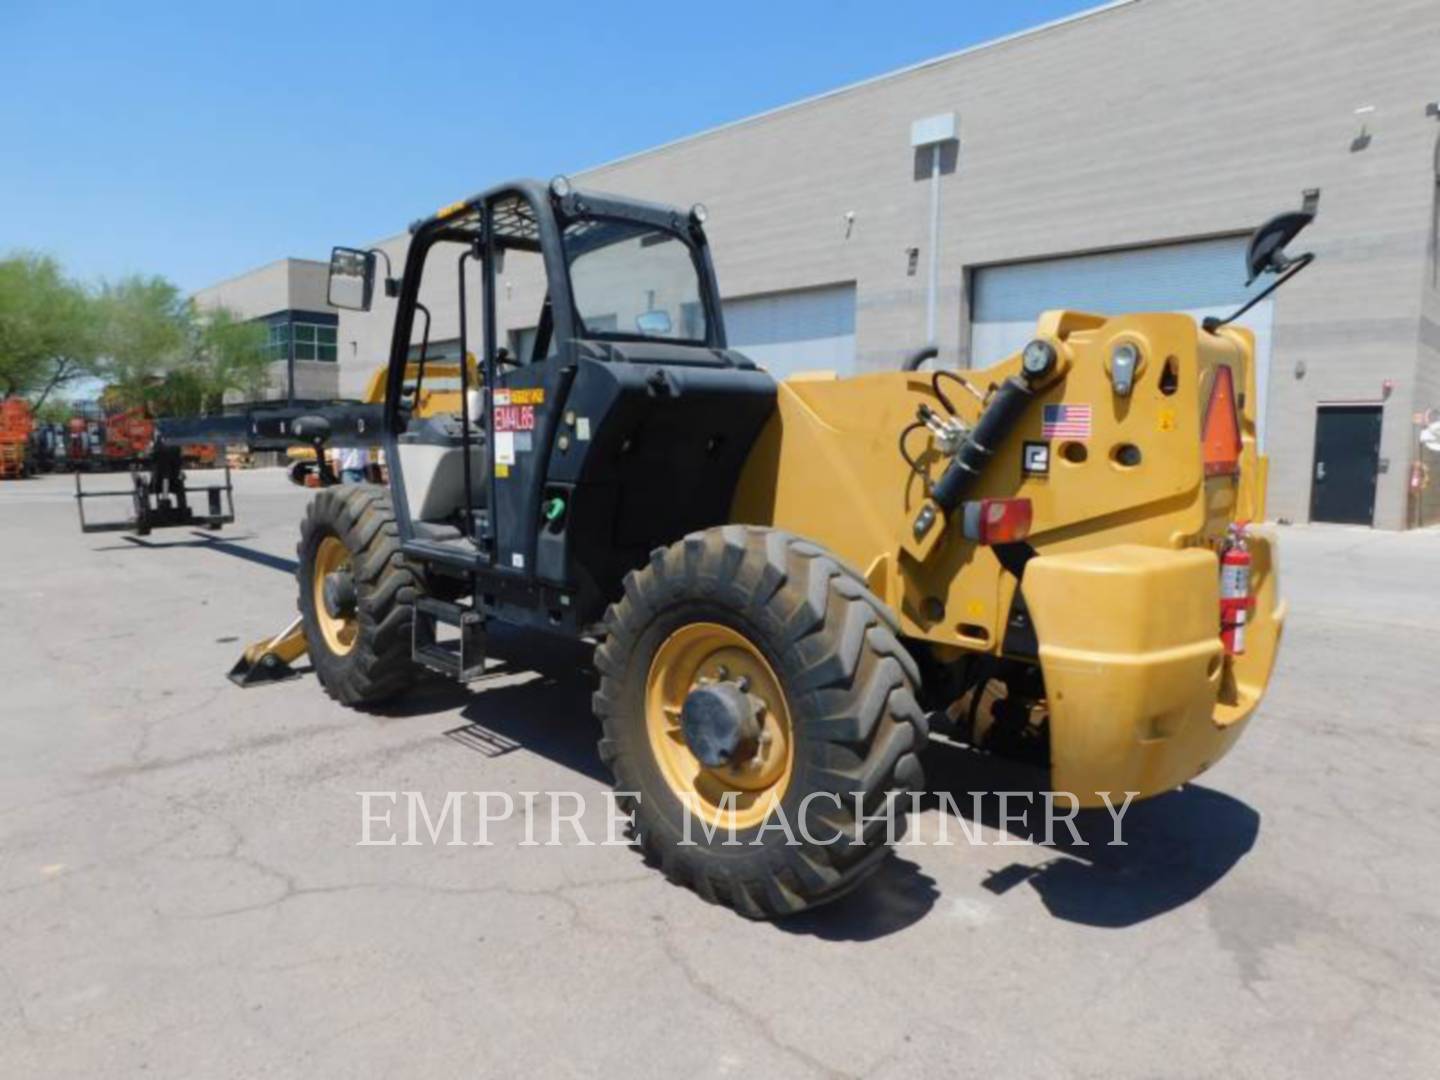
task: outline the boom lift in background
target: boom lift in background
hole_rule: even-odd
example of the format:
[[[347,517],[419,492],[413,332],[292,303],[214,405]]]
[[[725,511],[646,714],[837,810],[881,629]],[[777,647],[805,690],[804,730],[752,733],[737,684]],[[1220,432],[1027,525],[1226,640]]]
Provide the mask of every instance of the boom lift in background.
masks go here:
[[[0,400],[0,479],[20,479],[29,475],[33,467],[31,440],[34,423],[29,404],[25,399],[17,397]]]

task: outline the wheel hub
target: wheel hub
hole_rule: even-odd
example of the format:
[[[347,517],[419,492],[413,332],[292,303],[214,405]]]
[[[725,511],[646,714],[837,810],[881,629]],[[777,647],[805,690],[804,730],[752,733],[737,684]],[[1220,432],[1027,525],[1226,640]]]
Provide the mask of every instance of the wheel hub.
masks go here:
[[[345,570],[325,574],[322,587],[323,602],[327,614],[333,619],[344,619],[353,614],[357,604],[357,594],[353,574]]]
[[[649,739],[660,773],[675,795],[706,821],[738,828],[758,827],[783,796],[791,781],[796,746],[788,705],[779,681],[759,647],[733,628],[715,623],[695,622],[676,629],[655,652],[646,681],[645,710]]]
[[[701,764],[711,768],[737,764],[753,757],[758,747],[761,730],[759,715],[762,706],[737,683],[726,681],[695,687],[685,698],[681,713],[681,725],[686,743]]]
[[[318,627],[328,650],[336,656],[348,654],[354,647],[359,631],[355,583],[350,554],[343,541],[334,534],[322,537],[314,554],[311,585],[313,606]]]

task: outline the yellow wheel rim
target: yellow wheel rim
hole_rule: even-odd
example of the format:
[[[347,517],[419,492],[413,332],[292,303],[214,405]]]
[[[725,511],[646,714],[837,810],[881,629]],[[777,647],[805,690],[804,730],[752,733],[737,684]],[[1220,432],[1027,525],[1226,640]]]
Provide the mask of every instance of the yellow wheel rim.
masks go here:
[[[358,632],[358,621],[354,614],[338,617],[329,614],[325,603],[324,588],[327,575],[352,569],[350,553],[342,541],[333,534],[322,539],[315,556],[312,583],[313,604],[318,624],[327,646],[332,653],[338,655],[348,654],[354,646]]]
[[[651,748],[661,773],[674,794],[708,825],[740,831],[760,825],[785,794],[794,769],[794,735],[788,704],[777,677],[759,649],[743,635],[727,626],[711,623],[690,623],[671,634],[657,650],[647,677],[645,696],[646,724]],[[761,733],[755,751],[747,760],[716,767],[705,767],[687,745],[680,719],[686,696],[699,685],[720,680],[738,681],[758,706]]]

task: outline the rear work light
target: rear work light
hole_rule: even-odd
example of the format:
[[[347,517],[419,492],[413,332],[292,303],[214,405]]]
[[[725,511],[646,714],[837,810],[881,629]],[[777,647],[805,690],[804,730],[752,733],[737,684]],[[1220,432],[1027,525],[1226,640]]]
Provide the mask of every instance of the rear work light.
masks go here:
[[[965,538],[985,545],[1004,544],[1024,540],[1030,533],[1033,514],[1031,500],[1027,498],[988,498],[964,503],[962,509],[962,527]]]

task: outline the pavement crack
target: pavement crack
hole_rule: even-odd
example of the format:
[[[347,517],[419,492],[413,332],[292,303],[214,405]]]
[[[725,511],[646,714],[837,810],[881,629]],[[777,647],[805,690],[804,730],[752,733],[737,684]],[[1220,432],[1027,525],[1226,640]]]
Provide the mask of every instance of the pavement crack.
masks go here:
[[[836,1069],[799,1046],[782,1038],[775,1029],[772,1018],[767,1014],[752,1009],[739,998],[703,976],[688,960],[673,939],[670,924],[662,919],[657,937],[667,958],[694,991],[706,1000],[718,1003],[743,1023],[746,1030],[757,1034],[776,1051],[798,1062],[822,1076],[847,1080],[857,1080],[863,1074]]]

